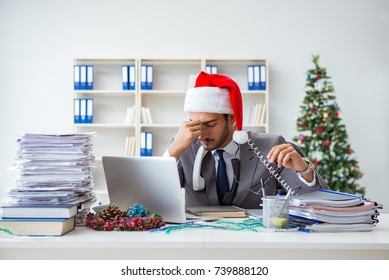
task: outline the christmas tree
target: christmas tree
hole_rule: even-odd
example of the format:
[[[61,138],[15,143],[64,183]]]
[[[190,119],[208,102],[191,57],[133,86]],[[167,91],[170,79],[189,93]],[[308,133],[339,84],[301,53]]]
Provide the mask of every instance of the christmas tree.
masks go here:
[[[354,152],[348,142],[348,137],[345,126],[342,122],[339,106],[334,95],[334,89],[325,68],[319,66],[319,56],[312,55],[315,68],[308,70],[307,76],[306,93],[303,103],[300,107],[301,116],[297,117],[297,130],[300,134],[292,139],[297,142],[302,149],[306,157],[313,163],[316,170],[328,183],[329,187],[333,190],[349,193],[358,194],[365,194],[365,188],[356,183],[363,175],[359,168]]]

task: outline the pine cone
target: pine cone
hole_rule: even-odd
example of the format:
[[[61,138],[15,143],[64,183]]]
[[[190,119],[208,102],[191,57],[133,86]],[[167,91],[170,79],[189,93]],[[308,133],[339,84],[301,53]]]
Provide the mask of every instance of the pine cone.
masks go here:
[[[123,215],[123,211],[121,211],[119,207],[114,203],[107,206],[107,207],[103,209],[100,216],[106,221],[113,221],[115,218],[124,216]]]

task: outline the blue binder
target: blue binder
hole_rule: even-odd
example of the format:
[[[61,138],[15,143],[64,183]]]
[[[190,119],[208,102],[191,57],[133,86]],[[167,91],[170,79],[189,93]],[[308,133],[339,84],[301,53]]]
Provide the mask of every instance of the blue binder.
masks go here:
[[[151,132],[146,132],[146,156],[152,156],[153,146],[153,133]]]
[[[80,65],[80,87],[79,89],[83,90],[87,89],[87,66],[85,65]]]
[[[81,98],[80,101],[80,123],[86,123],[87,113],[87,103],[85,98]]]
[[[254,65],[253,68],[254,66],[254,70],[253,81],[254,81],[253,85],[253,89],[255,90],[259,90],[260,88],[260,65]]]
[[[135,66],[136,65],[132,64],[127,67],[129,67],[128,72],[128,78],[129,86],[129,90],[135,90],[136,79],[135,72]]]
[[[216,74],[218,73],[218,69],[217,65],[206,65],[205,72],[209,73],[210,74]]]
[[[153,66],[151,65],[147,65],[146,83],[146,89],[151,90],[153,89]]]
[[[78,65],[74,65],[74,88],[75,90],[79,90],[80,88],[80,66]]]
[[[128,65],[122,65],[122,89],[125,90],[129,90],[129,69]]]
[[[94,80],[94,66],[92,65],[86,65],[87,69],[86,80],[87,80],[86,87],[87,90],[93,90]]]
[[[247,74],[248,86],[248,90],[254,90],[254,66],[252,65],[248,65],[247,70],[248,70]]]
[[[147,139],[146,140],[147,135],[146,132],[141,132],[140,147],[140,156],[145,156],[147,155],[146,151],[146,147]]]
[[[141,75],[140,79],[141,87],[142,90],[146,90],[147,88],[147,65],[141,65]]]
[[[94,109],[94,99],[92,98],[87,98],[86,101],[86,123],[93,123]]]
[[[81,121],[81,120],[80,113],[81,115],[80,108],[80,99],[76,99],[78,98],[74,99],[74,123],[80,123]]]
[[[266,66],[264,65],[260,65],[260,77],[259,90],[266,90],[266,83],[267,85],[266,76]]]

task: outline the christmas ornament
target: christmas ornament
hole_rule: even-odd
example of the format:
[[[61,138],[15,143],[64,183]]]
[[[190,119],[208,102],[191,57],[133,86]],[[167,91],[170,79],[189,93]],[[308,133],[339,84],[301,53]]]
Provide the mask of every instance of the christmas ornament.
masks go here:
[[[91,212],[87,214],[86,219],[86,225],[91,228],[95,230],[102,231],[145,231],[150,229],[162,227],[165,223],[160,215],[146,210],[142,204],[136,204],[132,207],[131,207],[126,211],[121,211],[116,204],[109,205],[101,211],[97,211],[96,213]]]
[[[319,80],[317,81],[316,81],[314,85],[314,89],[318,91],[322,91],[324,88],[324,81],[320,80]]]

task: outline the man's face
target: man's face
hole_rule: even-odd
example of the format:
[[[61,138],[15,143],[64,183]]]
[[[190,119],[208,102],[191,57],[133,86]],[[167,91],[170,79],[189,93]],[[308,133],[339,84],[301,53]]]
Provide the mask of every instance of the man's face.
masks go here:
[[[199,120],[202,124],[201,136],[199,138],[205,150],[213,150],[218,148],[222,148],[228,144],[231,141],[234,130],[233,126],[235,119],[234,121],[233,115],[230,115],[226,118],[224,114],[210,113],[205,113],[192,112],[190,115],[191,120]]]

